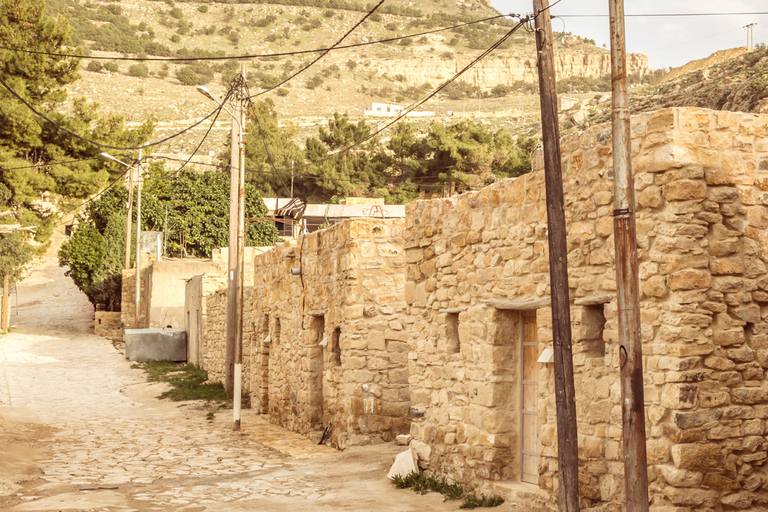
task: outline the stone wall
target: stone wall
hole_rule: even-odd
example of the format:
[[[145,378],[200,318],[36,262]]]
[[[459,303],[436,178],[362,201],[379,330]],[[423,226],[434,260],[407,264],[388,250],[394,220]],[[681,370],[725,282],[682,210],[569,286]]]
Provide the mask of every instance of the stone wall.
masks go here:
[[[337,447],[392,440],[394,436],[409,431],[409,397],[407,368],[407,322],[403,297],[405,273],[402,245],[402,220],[359,219],[343,222],[275,248],[255,259],[256,277],[253,291],[255,327],[252,338],[252,381],[254,385],[253,406],[259,408],[272,422],[301,433],[318,433],[330,421],[332,425],[330,443]],[[301,275],[292,275],[292,269],[301,269]]]
[[[224,383],[226,375],[225,369],[226,347],[226,318],[227,300],[226,277],[221,278],[213,278],[220,287],[211,292],[207,291],[203,292],[204,308],[201,335],[202,368],[208,372],[208,380],[214,382],[220,382]],[[246,286],[244,290],[243,319],[243,348],[242,389],[244,393],[252,394],[251,380],[252,378],[251,363],[252,343],[254,326],[253,317],[253,286]]]
[[[632,124],[647,421],[648,455],[652,510],[671,511],[748,509],[768,502],[768,442],[764,437],[768,415],[768,323],[767,233],[768,217],[768,116],[689,109],[667,109],[633,117]],[[414,439],[429,445],[425,468],[485,493],[506,489],[519,504],[556,506],[557,480],[555,401],[552,363],[535,363],[543,348],[551,346],[546,212],[542,158],[537,155],[531,173],[456,198],[416,202],[407,206],[405,241],[408,280],[405,295],[414,324],[409,330],[409,363]],[[580,487],[583,508],[622,509],[624,489],[614,258],[611,127],[604,125],[562,139],[570,291],[579,435]],[[541,443],[533,460],[520,448]],[[532,462],[533,484],[520,483]]]
[[[121,309],[121,320],[123,329],[147,328],[148,282],[149,270],[147,266],[142,265],[141,284],[141,290],[139,302],[139,326],[135,325],[135,310],[136,268],[122,270]]]
[[[120,312],[95,311],[94,328],[94,334],[116,341],[123,341],[122,322],[122,316]]]

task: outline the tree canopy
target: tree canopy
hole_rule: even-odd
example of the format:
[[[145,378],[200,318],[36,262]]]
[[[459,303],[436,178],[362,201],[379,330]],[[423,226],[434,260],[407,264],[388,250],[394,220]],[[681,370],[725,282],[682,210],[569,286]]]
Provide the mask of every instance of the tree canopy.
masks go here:
[[[532,138],[516,138],[503,129],[495,130],[474,121],[460,121],[451,125],[434,122],[423,128],[408,122],[399,123],[387,133],[388,139],[378,136],[370,138],[373,129],[363,120],[352,122],[347,114],[335,113],[326,126],[321,126],[316,136],[309,137],[302,148],[294,142],[297,131],[291,124],[280,128],[274,105],[270,99],[255,104],[249,119],[256,119],[247,128],[246,165],[250,172],[247,179],[266,195],[287,196],[293,168],[294,195],[310,202],[332,202],[347,196],[383,197],[387,203],[396,204],[411,201],[420,195],[452,188],[460,192],[489,184],[498,179],[522,175],[530,170],[530,158],[537,141]]]
[[[142,230],[167,232],[167,254],[172,257],[210,257],[213,249],[228,246],[229,177],[227,173],[186,170],[171,174],[156,165],[147,175],[142,198]],[[99,305],[110,311],[119,310],[121,293],[121,278],[125,252],[127,189],[121,185],[109,189],[96,200],[89,203],[80,215],[78,224],[70,240],[64,243],[59,252],[59,265],[68,267],[66,272],[94,305]],[[272,223],[248,224],[246,244],[250,246],[272,245],[279,239]],[[267,212],[261,197],[252,185],[246,185],[246,218],[264,217]],[[131,258],[135,258],[135,248],[131,247]]]
[[[53,230],[59,211],[72,209],[125,171],[106,164],[98,155],[103,149],[66,133],[36,114],[4,87],[0,87],[0,211],[0,223],[18,223],[24,226],[36,226],[33,245],[23,236],[15,235],[13,239],[26,246],[24,253],[42,251]],[[33,54],[8,50],[0,52],[0,77],[7,86],[31,106],[51,119],[54,123],[88,139],[115,146],[136,146],[148,139],[154,124],[149,120],[136,129],[126,129],[122,117],[116,115],[100,116],[96,105],[76,98],[66,114],[61,111],[67,97],[65,87],[78,79],[78,59],[57,55],[74,50],[69,46],[70,28],[62,18],[53,19],[47,15],[43,0],[3,0],[0,4],[0,46],[39,51],[47,54]],[[41,208],[38,204],[46,192],[56,208]],[[14,280],[19,277],[18,269],[28,258],[18,257],[14,264]]]

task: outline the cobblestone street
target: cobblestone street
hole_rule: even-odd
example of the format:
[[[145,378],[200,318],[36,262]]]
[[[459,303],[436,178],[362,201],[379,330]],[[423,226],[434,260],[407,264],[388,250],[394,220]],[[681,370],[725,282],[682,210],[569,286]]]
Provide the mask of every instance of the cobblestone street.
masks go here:
[[[231,410],[215,411],[214,421],[206,420],[207,409],[202,403],[176,403],[156,398],[167,385],[147,382],[143,370],[134,368],[109,341],[91,334],[91,307],[50,256],[18,288],[18,303],[12,318],[13,333],[0,337],[0,511],[80,510],[85,511],[214,511],[267,510],[271,511],[338,510],[424,511],[457,510],[459,502],[443,503],[442,495],[432,494],[423,496],[393,487],[385,475],[400,446],[382,445],[350,449],[343,452],[310,443],[306,438],[274,426],[253,413],[245,410],[242,432],[231,432]]]

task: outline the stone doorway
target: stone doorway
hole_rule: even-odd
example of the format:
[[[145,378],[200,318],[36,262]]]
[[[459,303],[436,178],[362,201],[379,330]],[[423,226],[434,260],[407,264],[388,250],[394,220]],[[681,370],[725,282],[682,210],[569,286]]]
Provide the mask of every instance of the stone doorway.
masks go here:
[[[322,343],[325,337],[325,316],[313,316],[311,322],[310,337],[308,351],[308,379],[310,429],[323,428],[323,413],[324,347]]]

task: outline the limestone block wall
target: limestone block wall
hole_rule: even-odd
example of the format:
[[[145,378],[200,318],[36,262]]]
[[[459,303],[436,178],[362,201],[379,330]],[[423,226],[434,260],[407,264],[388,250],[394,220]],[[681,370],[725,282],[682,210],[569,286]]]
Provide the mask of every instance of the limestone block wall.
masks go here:
[[[252,360],[253,404],[274,423],[302,433],[319,432],[330,421],[332,425],[330,444],[339,447],[369,443],[378,439],[391,440],[395,435],[408,432],[410,399],[408,390],[407,357],[408,320],[404,314],[405,261],[402,246],[402,220],[357,219],[345,221],[274,249],[256,258],[253,303],[255,327],[252,339]],[[292,275],[291,269],[301,269],[301,275]]]
[[[690,109],[666,109],[632,118],[635,181],[649,470],[652,510],[672,511],[748,509],[768,503],[768,442],[764,437],[768,415],[768,322],[768,233],[768,116]],[[408,282],[404,294],[414,323],[409,332],[409,367],[414,437],[432,448],[426,468],[478,490],[492,490],[500,480],[523,492],[518,494],[556,509],[557,479],[555,400],[552,364],[534,362],[551,341],[546,213],[542,158],[534,158],[533,173],[454,198],[416,202],[407,206],[405,237]],[[584,508],[622,508],[623,499],[623,465],[614,266],[612,156],[610,125],[603,125],[562,139],[562,149],[579,436],[580,488]]]
[[[147,296],[149,292],[148,281],[149,271],[148,267],[142,265],[141,284],[141,290],[139,302],[139,325],[135,326],[135,308],[136,268],[122,270],[121,307],[121,320],[123,329],[147,328],[147,309],[148,301]]]
[[[227,282],[226,276],[214,275],[203,275],[199,277],[202,281],[202,290],[199,308],[201,312],[199,324],[197,332],[193,334],[200,349],[197,364],[208,372],[208,380],[214,382],[220,382],[224,383],[226,375],[225,361],[226,357],[226,334]],[[252,303],[253,299],[252,286],[246,286],[244,290],[243,317],[243,351],[242,388],[245,393],[251,394],[251,341],[253,337]],[[191,280],[188,289],[188,295],[194,285]]]
[[[122,323],[121,316],[121,312],[95,311],[94,326],[94,334],[105,337],[114,341],[123,341]]]

